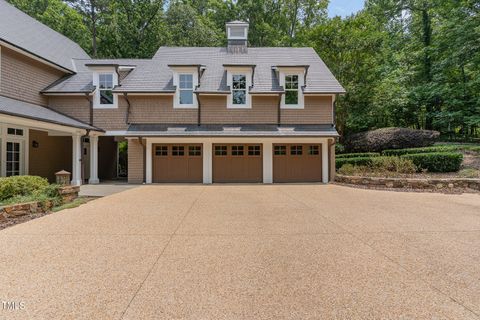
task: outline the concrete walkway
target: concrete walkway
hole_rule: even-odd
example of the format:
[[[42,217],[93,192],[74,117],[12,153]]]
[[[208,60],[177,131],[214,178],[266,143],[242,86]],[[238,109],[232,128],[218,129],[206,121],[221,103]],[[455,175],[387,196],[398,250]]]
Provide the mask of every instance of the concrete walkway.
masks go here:
[[[79,194],[80,196],[97,197],[101,197],[110,195],[135,188],[141,185],[129,184],[125,182],[103,182],[100,184],[89,184],[81,185]]]
[[[480,196],[474,194],[452,195],[364,190],[332,185],[189,185],[156,185],[139,187],[92,201],[78,208],[66,210],[0,231],[0,301],[23,303],[21,310],[0,311],[0,319],[464,319],[480,319]]]

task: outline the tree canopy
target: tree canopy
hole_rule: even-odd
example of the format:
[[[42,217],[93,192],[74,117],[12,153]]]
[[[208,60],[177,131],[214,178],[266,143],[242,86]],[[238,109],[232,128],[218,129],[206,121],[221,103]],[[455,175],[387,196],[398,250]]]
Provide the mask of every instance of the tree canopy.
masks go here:
[[[345,18],[327,16],[328,0],[111,0],[9,0],[12,4],[75,41],[95,58],[151,58],[159,46],[225,46],[225,22],[232,20],[244,20],[250,23],[249,46],[312,46],[346,89],[348,93],[337,100],[337,127],[342,134],[392,126],[433,129],[449,135],[478,136],[480,131],[480,3],[476,0],[366,0],[365,8],[357,13]]]

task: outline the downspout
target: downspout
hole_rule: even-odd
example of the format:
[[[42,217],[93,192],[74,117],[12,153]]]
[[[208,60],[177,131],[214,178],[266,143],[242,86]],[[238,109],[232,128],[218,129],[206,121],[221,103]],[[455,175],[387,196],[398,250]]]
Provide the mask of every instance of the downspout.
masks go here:
[[[93,101],[89,93],[85,93],[85,97],[89,103],[89,125],[92,125],[93,127]]]
[[[338,95],[335,95],[335,99],[333,103],[333,113],[332,111],[333,115],[332,124],[335,129],[336,125],[336,108]]]
[[[195,93],[197,100],[198,107],[197,114],[197,126],[201,126],[201,102],[199,97],[199,93],[197,92],[195,92]]]
[[[282,94],[284,93],[280,93],[279,96],[278,104],[277,109],[277,125],[280,126],[281,124],[281,108]]]
[[[131,104],[128,98],[128,94],[126,93],[123,94],[125,99],[127,103],[127,109],[125,117],[126,121],[125,119],[127,126],[129,123],[129,117],[131,110]]]

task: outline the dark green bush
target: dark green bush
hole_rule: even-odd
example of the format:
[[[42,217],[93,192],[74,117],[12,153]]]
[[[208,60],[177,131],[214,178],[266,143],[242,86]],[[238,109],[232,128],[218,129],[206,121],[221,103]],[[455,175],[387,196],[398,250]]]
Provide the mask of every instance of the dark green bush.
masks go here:
[[[374,157],[354,157],[352,158],[337,158],[336,161],[336,169],[338,169],[342,167],[342,166],[346,164],[350,164],[354,166],[365,165],[370,165],[372,162],[372,158]]]
[[[33,193],[40,192],[49,186],[48,180],[37,176],[14,176],[12,177],[0,178],[0,201],[11,198],[19,196],[23,196],[32,195]]]
[[[371,152],[369,153],[352,153],[340,154],[336,155],[336,158],[348,158],[365,157],[376,157],[380,156],[380,153]]]
[[[433,153],[439,152],[443,152],[456,151],[458,148],[454,146],[431,146],[433,147],[417,148],[411,148],[391,150],[385,150],[381,153],[386,156],[399,156],[407,154]]]
[[[340,154],[346,151],[345,150],[345,149],[343,145],[339,143],[336,143],[335,146],[335,152],[336,154]]]
[[[459,170],[463,160],[463,156],[461,153],[447,152],[437,152],[433,153],[429,153],[407,154],[401,156],[401,158],[410,159],[415,165],[419,170],[426,170],[430,172],[454,172]]]

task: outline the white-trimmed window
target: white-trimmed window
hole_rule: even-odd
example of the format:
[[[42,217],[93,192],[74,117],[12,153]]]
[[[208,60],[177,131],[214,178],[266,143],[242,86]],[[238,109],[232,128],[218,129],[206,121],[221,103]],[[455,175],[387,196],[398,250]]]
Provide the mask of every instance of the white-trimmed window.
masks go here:
[[[15,127],[4,124],[0,124],[0,156],[1,160],[0,173],[1,176],[15,176],[28,174],[28,147],[27,142],[29,138],[28,129],[20,127]]]
[[[304,77],[305,71],[304,69],[286,68],[284,69],[282,68],[279,73],[280,84],[284,89],[285,93],[282,95],[281,108],[286,109],[304,109],[304,98],[302,90],[305,81]]]
[[[230,89],[230,93],[227,99],[227,108],[233,109],[237,108],[242,109],[251,108],[251,96],[248,91],[252,84],[252,68],[248,67],[227,67],[227,85]]]
[[[114,108],[118,108],[118,99],[117,95],[113,93],[113,89],[118,85],[118,75],[113,68],[106,68],[104,69],[95,69],[93,76],[93,84],[96,88],[94,99],[94,108],[103,109]]]
[[[198,104],[197,97],[195,93],[195,89],[198,85],[198,67],[191,67],[171,67],[173,71],[173,83],[176,88],[176,91],[174,97],[174,108],[194,109],[198,108]]]
[[[245,106],[247,102],[247,92],[246,75],[244,74],[233,74],[232,77],[232,105],[236,106],[240,105],[241,106]]]
[[[179,104],[182,105],[193,105],[193,99],[194,101],[193,94],[194,96],[193,89],[193,74],[179,74]]]

